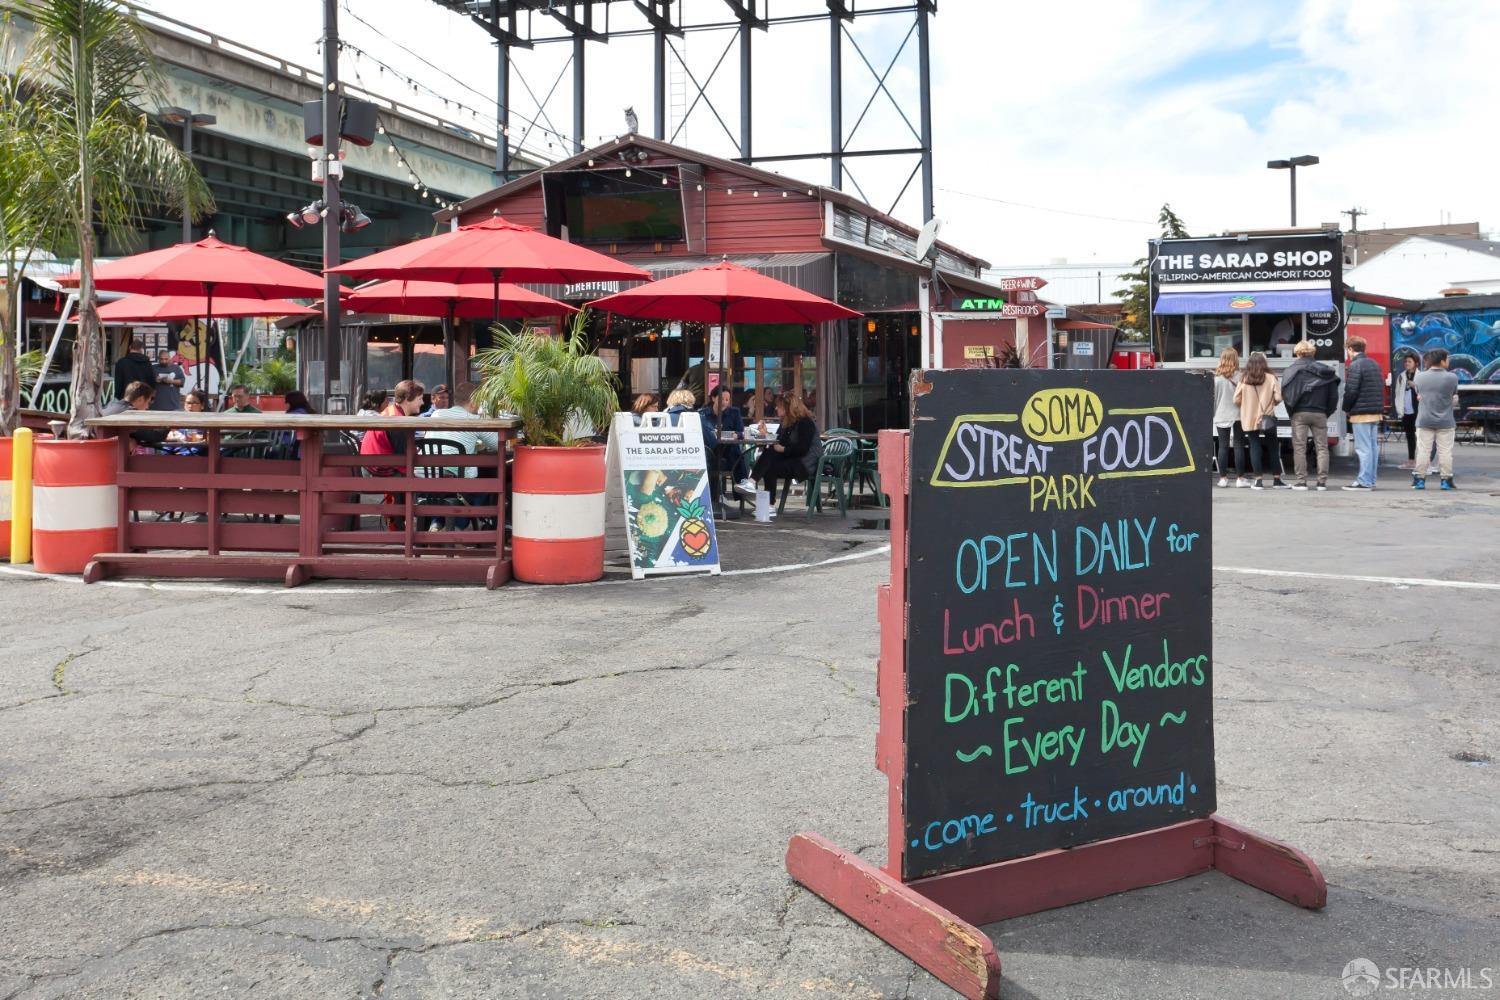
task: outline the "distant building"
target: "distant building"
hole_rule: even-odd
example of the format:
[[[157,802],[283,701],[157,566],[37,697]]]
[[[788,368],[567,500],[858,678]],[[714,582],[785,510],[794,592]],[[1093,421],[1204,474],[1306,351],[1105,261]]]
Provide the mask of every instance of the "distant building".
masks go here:
[[[1465,288],[1475,292],[1493,290],[1500,281],[1500,241],[1467,236],[1425,235],[1407,237],[1395,245],[1344,272],[1345,283],[1360,291],[1414,300],[1426,300],[1440,298],[1447,288]]]
[[[993,283],[1004,277],[1038,276],[1048,282],[1039,295],[1045,301],[1072,306],[1099,304],[1118,305],[1116,293],[1124,291],[1128,285],[1128,275],[1139,266],[1130,262],[1090,263],[1071,263],[1060,261],[1049,264],[1021,264],[996,266],[986,270],[985,279]]]
[[[1366,263],[1400,243],[1410,236],[1459,236],[1468,239],[1479,239],[1482,235],[1477,222],[1440,222],[1424,226],[1392,226],[1370,229],[1351,230],[1344,233],[1344,267],[1351,267]],[[1339,229],[1339,222],[1324,222],[1322,229]]]

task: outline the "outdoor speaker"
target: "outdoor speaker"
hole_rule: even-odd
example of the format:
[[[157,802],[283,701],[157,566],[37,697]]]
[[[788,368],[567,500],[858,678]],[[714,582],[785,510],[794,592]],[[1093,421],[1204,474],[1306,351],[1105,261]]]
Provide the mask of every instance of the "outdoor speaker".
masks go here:
[[[341,137],[354,145],[369,146],[373,144],[376,131],[376,107],[373,103],[346,97],[342,104]],[[323,146],[322,101],[311,101],[303,103],[304,139],[306,144],[312,146]]]
[[[341,127],[341,138],[359,146],[369,146],[373,144],[376,131],[376,106],[370,102],[346,97],[343,106],[343,117]]]
[[[323,146],[322,121],[322,101],[303,102],[304,138],[306,144],[312,146]]]

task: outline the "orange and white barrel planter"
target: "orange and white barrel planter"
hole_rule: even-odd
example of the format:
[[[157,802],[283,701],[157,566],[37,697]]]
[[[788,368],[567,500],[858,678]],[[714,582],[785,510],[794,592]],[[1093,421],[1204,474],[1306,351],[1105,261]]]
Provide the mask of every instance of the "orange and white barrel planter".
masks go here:
[[[12,476],[13,454],[13,437],[0,437],[0,558],[8,558],[10,554],[12,511],[13,509],[13,487]]]
[[[606,450],[601,446],[575,447],[550,447],[518,446],[513,466],[512,529],[512,568],[515,579],[525,582],[559,584],[589,582],[604,576]]]
[[[40,440],[35,443],[33,462],[33,566],[43,573],[80,573],[95,554],[117,549],[118,502],[116,485],[118,444],[114,439],[92,440]]]

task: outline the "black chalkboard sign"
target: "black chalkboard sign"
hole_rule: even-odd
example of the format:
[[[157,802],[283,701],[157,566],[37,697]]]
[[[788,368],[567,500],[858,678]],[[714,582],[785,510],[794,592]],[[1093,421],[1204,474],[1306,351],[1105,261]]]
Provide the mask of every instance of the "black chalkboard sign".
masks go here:
[[[909,879],[1165,826],[1215,810],[1212,713],[1211,498],[1211,384],[1191,372],[964,370],[924,372],[931,389],[913,395],[909,526],[904,878]]]

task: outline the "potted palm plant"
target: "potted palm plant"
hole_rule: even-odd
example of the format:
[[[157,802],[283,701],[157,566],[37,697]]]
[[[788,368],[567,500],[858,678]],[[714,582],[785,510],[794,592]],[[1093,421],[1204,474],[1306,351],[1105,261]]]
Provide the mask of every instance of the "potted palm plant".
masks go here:
[[[281,411],[286,409],[284,394],[298,387],[296,366],[295,362],[271,356],[258,365],[241,370],[241,377],[254,396],[257,407],[263,411]]]
[[[509,413],[521,419],[524,444],[517,447],[513,468],[512,547],[514,578],[531,583],[574,583],[600,579],[603,575],[605,522],[605,450],[593,437],[608,424],[618,402],[616,379],[599,358],[588,352],[585,335],[587,312],[579,312],[566,335],[554,336],[523,326],[515,332],[495,327],[496,346],[475,356],[482,380],[475,397],[483,413]]]

